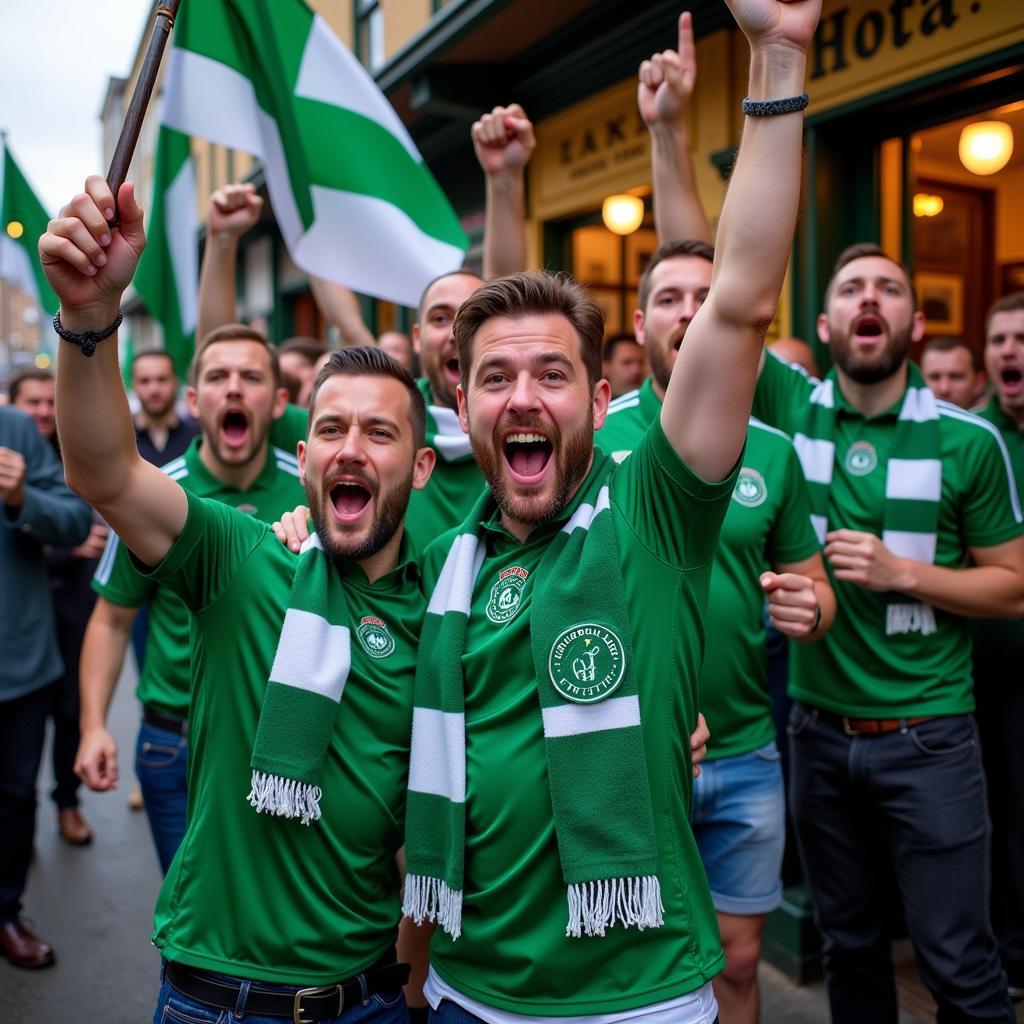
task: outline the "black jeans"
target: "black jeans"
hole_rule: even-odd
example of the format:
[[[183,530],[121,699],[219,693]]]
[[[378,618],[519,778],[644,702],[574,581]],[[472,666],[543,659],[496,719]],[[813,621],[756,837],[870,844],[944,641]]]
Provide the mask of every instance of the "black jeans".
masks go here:
[[[11,921],[19,915],[33,848],[36,804],[36,783],[44,742],[46,721],[51,708],[52,684],[10,701],[0,702],[0,923]]]
[[[814,900],[816,919],[821,932],[832,1019],[835,1024],[896,1024],[898,1014],[889,935],[890,908],[885,907],[886,879],[894,872],[920,975],[938,1003],[937,1024],[983,1021],[1015,1021],[989,920],[989,858],[990,832],[977,732],[972,716],[945,716],[883,735],[850,736],[837,726],[821,721],[817,711],[797,702],[790,716],[791,802],[802,860]]]
[[[1011,983],[1019,987],[1024,986],[1024,735],[1024,688],[1012,677],[1021,664],[1013,658],[1005,659],[1005,652],[980,652],[976,650],[974,668],[977,715],[992,823],[992,909],[993,925],[1004,965]]]

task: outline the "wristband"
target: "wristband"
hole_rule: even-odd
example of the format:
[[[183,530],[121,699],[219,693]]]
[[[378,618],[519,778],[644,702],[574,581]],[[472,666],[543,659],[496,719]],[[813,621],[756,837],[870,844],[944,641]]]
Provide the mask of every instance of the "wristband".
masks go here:
[[[803,111],[809,105],[809,96],[806,92],[798,96],[767,100],[754,100],[747,97],[742,102],[742,111],[746,116],[757,117],[770,117]]]
[[[60,311],[55,315],[52,322],[54,330],[62,339],[80,347],[84,356],[88,358],[93,356],[98,343],[116,332],[123,321],[123,312],[119,310],[117,316],[112,324],[98,332],[85,332],[78,334],[69,331],[63,327],[60,318]]]

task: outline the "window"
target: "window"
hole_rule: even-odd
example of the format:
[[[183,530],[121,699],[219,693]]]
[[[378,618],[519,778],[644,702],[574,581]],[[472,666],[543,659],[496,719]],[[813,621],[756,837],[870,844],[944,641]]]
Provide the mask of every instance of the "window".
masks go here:
[[[356,14],[356,55],[372,74],[384,66],[385,58],[383,9],[379,0],[356,0],[355,10]]]

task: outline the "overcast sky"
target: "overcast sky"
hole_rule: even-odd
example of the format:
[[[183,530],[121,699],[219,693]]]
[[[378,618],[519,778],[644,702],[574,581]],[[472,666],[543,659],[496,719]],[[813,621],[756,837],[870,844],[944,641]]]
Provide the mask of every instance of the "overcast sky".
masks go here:
[[[52,215],[80,189],[88,173],[107,173],[101,161],[100,109],[110,75],[126,77],[153,4],[149,0],[0,0],[0,129],[7,129],[9,146],[41,201]]]

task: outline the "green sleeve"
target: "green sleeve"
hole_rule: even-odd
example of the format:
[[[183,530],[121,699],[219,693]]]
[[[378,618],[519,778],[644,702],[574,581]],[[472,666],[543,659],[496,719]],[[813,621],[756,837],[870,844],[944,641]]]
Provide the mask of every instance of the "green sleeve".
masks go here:
[[[969,547],[988,547],[1004,543],[1024,533],[1020,503],[1016,483],[1005,444],[995,427],[988,426],[972,432],[971,443],[962,446],[960,450],[965,482],[961,515],[965,540]]]
[[[766,349],[763,367],[756,386],[752,412],[754,417],[791,435],[795,433],[801,426],[809,397],[815,385],[814,380],[802,369],[779,358]]]
[[[685,464],[668,441],[661,426],[660,418],[656,418],[633,453],[615,469],[610,486],[612,504],[629,525],[640,543],[655,555],[678,569],[687,570],[702,566],[713,557],[721,527],[736,480],[741,459],[724,481],[711,483],[702,479]]]
[[[155,567],[144,566],[133,557],[133,564],[143,576],[153,580],[179,596],[192,612],[200,611],[214,602],[230,585],[239,569],[269,533],[269,526],[222,503],[186,492],[188,500],[188,514],[185,527],[162,562]]]
[[[281,417],[271,422],[269,433],[269,443],[293,455],[295,455],[298,441],[306,439],[308,430],[308,414],[306,409],[289,404]]]
[[[820,548],[810,520],[811,510],[806,481],[797,454],[791,443],[786,440],[783,471],[784,494],[778,515],[773,524],[768,541],[768,560],[772,566],[800,562],[818,552]]]
[[[92,587],[95,592],[110,602],[119,606],[137,608],[147,601],[157,586],[154,580],[141,574],[135,567],[128,550],[120,541],[116,534],[112,534],[93,576]]]

